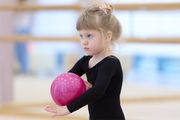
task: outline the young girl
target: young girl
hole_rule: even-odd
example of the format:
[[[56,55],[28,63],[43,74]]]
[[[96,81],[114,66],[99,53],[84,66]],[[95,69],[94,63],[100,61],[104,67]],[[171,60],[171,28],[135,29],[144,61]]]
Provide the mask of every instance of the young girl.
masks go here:
[[[86,82],[87,91],[79,97],[66,106],[48,106],[44,109],[48,112],[53,113],[52,117],[56,116],[60,116],[67,115],[75,111],[88,104],[89,116],[89,120],[125,120],[125,118],[121,107],[120,100],[120,95],[122,84],[123,78],[123,74],[120,62],[118,58],[113,54],[112,47],[116,41],[120,38],[121,34],[121,26],[119,22],[116,17],[112,13],[114,8],[110,5],[105,3],[101,6],[94,5],[87,8],[78,19],[76,27],[79,32],[79,35],[81,39],[81,45],[84,50],[87,54],[80,59],[73,67],[69,72],[71,72],[81,76],[84,74],[86,74],[88,82]]]

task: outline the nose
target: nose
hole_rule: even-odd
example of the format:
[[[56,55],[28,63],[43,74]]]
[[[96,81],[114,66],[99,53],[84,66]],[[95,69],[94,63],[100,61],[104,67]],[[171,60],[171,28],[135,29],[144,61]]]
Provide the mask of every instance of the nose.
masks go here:
[[[88,43],[86,39],[82,39],[81,42],[82,45],[87,45]]]

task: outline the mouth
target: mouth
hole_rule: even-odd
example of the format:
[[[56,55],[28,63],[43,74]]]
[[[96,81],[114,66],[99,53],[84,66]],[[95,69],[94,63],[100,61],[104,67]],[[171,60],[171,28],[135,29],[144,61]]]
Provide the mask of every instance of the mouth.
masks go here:
[[[82,48],[85,50],[89,50],[90,49],[86,47]]]

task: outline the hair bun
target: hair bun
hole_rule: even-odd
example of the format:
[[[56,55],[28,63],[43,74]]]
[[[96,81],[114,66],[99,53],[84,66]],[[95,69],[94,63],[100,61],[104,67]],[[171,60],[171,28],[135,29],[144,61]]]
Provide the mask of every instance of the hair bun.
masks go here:
[[[105,3],[102,5],[102,8],[104,8],[111,12],[112,14],[113,10],[113,6],[109,4]]]

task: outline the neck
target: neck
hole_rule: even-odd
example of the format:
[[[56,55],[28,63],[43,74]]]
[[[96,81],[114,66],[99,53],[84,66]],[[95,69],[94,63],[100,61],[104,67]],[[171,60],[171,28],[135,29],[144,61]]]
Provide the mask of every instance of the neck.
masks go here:
[[[106,49],[97,54],[92,56],[92,57],[89,62],[89,68],[91,68],[97,64],[99,62],[108,56],[113,55],[113,54],[112,50],[108,49]]]
[[[99,53],[95,55],[93,55],[94,60],[95,59],[99,59],[100,60],[106,57],[114,54],[110,48],[106,49],[105,49]]]

